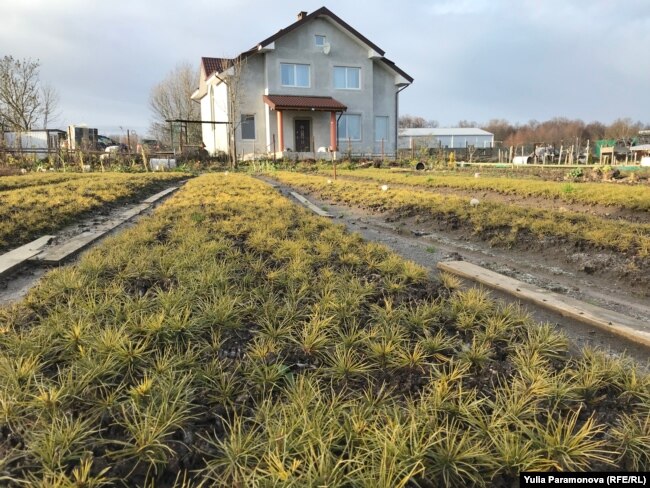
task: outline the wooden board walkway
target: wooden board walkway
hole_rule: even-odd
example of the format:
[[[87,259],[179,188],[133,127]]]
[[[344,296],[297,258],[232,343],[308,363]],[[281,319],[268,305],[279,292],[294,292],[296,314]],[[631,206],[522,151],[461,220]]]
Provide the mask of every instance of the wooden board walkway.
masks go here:
[[[650,325],[639,320],[544,289],[529,284],[506,276],[468,262],[460,261],[450,261],[437,263],[438,269],[448,272],[466,279],[472,280],[560,314],[561,315],[596,327],[600,329],[639,344],[650,347]]]
[[[151,204],[155,203],[156,202],[167,195],[177,190],[180,187],[170,187],[158,193],[153,195],[146,199],[142,201],[142,203]]]
[[[308,200],[303,196],[296,192],[291,191],[290,194],[300,202],[308,208],[317,214],[324,217],[333,218],[333,215],[328,212],[323,210]]]
[[[180,187],[171,187],[148,198],[141,203],[123,212],[116,217],[98,226],[93,230],[84,232],[72,238],[65,242],[47,249],[32,258],[32,260],[51,265],[58,264],[72,257],[97,240],[103,237],[112,230],[133,218],[149,208],[156,202],[178,189]]]
[[[47,235],[39,238],[31,242],[6,253],[0,256],[0,277],[10,273],[41,252],[42,248],[48,244],[55,236]]]
[[[65,242],[47,249],[33,259],[45,264],[58,264],[73,256],[106,234],[129,220],[149,208],[150,204],[140,204],[122,213],[122,214],[115,219],[111,219],[92,230],[84,232],[72,238]]]

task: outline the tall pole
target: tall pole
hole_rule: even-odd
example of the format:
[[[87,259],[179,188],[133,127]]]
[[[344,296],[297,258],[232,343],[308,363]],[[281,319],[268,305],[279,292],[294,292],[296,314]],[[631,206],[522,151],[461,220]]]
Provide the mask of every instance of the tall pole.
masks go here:
[[[170,119],[169,123],[170,127],[170,142],[172,151],[175,153],[174,148],[173,128],[173,123]]]
[[[330,114],[330,152],[336,152],[337,148],[337,129],[336,112],[332,111]]]

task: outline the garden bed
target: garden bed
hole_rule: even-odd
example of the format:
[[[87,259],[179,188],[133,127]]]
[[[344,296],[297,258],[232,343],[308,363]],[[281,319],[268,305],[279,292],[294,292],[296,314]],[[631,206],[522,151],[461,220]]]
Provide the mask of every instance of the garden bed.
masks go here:
[[[22,176],[0,178],[0,252],[15,248],[43,234],[54,232],[67,225],[86,216],[91,212],[100,210],[107,213],[116,206],[135,201],[153,194],[188,176],[182,173],[146,173],[134,174],[114,173],[78,174],[73,173],[41,174],[36,173]]]
[[[572,356],[567,339],[548,325],[536,325],[516,307],[493,302],[480,289],[459,290],[457,280],[445,275],[440,283],[430,281],[425,270],[289,202],[265,184],[241,175],[205,175],[191,181],[146,220],[88,252],[77,265],[50,272],[24,301],[0,311],[3,328],[0,337],[0,479],[9,484],[123,483],[135,485],[177,486],[182,483],[222,486],[417,486],[470,485],[510,486],[521,470],[648,469],[650,379],[625,358],[615,359],[591,350]]]
[[[526,207],[488,200],[479,200],[474,207],[468,198],[452,194],[442,194],[403,185],[383,191],[378,183],[343,178],[334,182],[330,178],[277,171],[273,176],[283,182],[309,192],[313,192],[322,198],[336,203],[356,206],[385,215],[386,219],[399,225],[416,226],[424,231],[444,230],[463,234],[463,239],[478,239],[489,242],[492,246],[537,252],[554,252],[564,256],[567,262],[572,262],[589,274],[610,273],[641,290],[650,291],[650,224],[610,219],[576,212]]]

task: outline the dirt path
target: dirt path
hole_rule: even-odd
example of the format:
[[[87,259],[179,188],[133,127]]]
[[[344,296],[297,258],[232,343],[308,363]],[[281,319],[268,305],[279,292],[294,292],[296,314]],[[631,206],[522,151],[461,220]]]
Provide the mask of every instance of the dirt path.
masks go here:
[[[452,233],[436,232],[419,235],[417,223],[412,218],[388,223],[385,215],[371,213],[365,210],[325,201],[266,177],[260,178],[275,186],[284,195],[290,198],[289,191],[300,191],[317,205],[335,215],[334,222],[343,223],[352,231],[360,233],[365,239],[379,242],[391,248],[402,256],[431,270],[433,276],[437,273],[436,264],[440,261],[463,259],[526,282],[594,304],[650,323],[650,304],[647,299],[636,297],[621,291],[618,286],[588,275],[582,276],[566,270],[550,256],[536,257],[526,253],[491,248],[485,243],[461,239]],[[539,321],[555,323],[565,331],[577,347],[588,345],[609,351],[613,354],[627,353],[642,363],[648,362],[648,350],[642,347],[583,324],[569,320],[551,312],[524,303],[525,308]],[[511,301],[515,299],[492,291],[494,297]]]

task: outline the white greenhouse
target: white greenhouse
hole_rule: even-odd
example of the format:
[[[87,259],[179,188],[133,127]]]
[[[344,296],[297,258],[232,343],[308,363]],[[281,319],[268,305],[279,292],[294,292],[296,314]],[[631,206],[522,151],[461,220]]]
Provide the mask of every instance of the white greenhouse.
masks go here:
[[[406,149],[427,147],[432,149],[441,147],[445,149],[463,149],[473,145],[476,148],[494,148],[494,135],[484,130],[477,128],[407,128],[399,130],[398,139],[398,145],[399,149]]]

